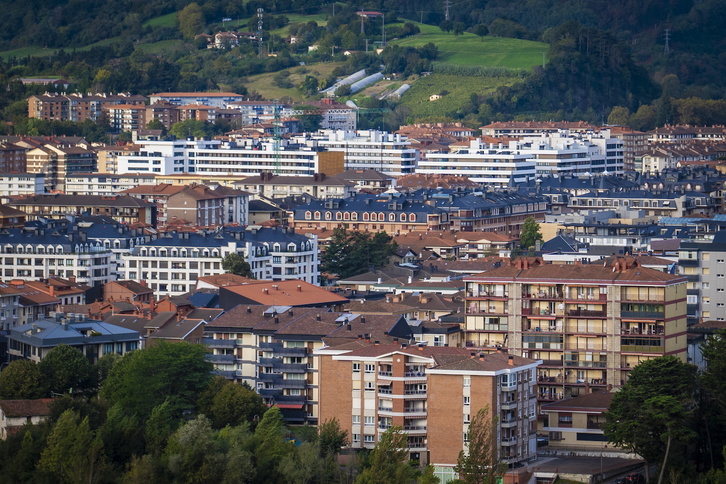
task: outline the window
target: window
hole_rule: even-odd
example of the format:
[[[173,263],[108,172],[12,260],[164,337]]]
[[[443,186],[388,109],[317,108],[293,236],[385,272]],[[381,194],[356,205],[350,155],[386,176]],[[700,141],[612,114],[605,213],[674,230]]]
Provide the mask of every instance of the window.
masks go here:
[[[364,443],[375,443],[375,436],[373,435],[364,435]]]
[[[374,373],[375,371],[375,364],[365,364],[365,373]]]
[[[470,387],[471,385],[471,378],[468,376],[464,376],[463,379],[463,386],[466,387]]]
[[[470,423],[470,414],[464,414],[463,417],[465,425]]]
[[[469,442],[469,436],[468,432],[464,432],[463,434],[463,438],[464,442]]]
[[[463,399],[463,404],[466,405],[470,405],[470,397],[468,396],[464,396]]]
[[[360,425],[360,415],[353,415],[352,417],[352,421],[353,425]]]
[[[723,263],[726,261],[723,259],[717,259],[717,262],[719,263]]]
[[[375,417],[371,416],[365,416],[364,419],[364,425],[367,427],[371,427],[375,425]]]
[[[717,274],[718,279],[719,278],[723,278],[725,277],[724,274]]]
[[[353,443],[360,443],[360,434],[358,434],[354,433],[353,435],[352,433],[352,439]]]

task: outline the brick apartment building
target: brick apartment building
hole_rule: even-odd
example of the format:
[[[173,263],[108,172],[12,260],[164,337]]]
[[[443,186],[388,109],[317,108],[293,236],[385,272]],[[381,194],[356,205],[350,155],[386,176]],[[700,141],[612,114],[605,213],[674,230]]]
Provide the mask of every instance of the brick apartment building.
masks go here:
[[[492,416],[498,417],[495,427],[499,457],[508,465],[536,458],[535,422],[536,384],[536,369],[539,362],[518,356],[496,353],[479,355],[461,348],[420,345],[412,346],[394,343],[354,347],[350,344],[330,345],[314,352],[320,356],[319,403],[320,423],[336,417],[351,438],[351,448],[373,448],[383,432],[395,425],[407,434],[410,459],[434,466],[436,474],[445,482],[455,477],[453,468],[456,464],[459,452],[468,446],[468,425],[479,410],[488,406]]]

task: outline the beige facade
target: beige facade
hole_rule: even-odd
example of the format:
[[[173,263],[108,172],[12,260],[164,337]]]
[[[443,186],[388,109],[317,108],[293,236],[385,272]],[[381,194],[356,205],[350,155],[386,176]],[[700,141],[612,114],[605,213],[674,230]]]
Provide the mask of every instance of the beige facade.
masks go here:
[[[686,361],[686,278],[642,267],[633,259],[616,258],[612,266],[592,265],[550,265],[524,258],[512,265],[493,270],[481,275],[466,278],[466,346],[490,351],[505,347],[512,353],[544,361],[538,370],[539,402],[544,403],[589,393],[597,389],[608,390],[619,387],[627,380],[629,371],[642,361],[659,356],[672,355]]]

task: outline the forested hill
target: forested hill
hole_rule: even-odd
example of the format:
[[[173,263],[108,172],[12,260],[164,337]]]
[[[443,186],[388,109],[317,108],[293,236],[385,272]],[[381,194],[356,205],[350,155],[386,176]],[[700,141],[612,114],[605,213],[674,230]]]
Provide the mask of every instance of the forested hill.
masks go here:
[[[720,54],[726,49],[726,11],[721,0],[530,0],[526,2],[514,2],[510,0],[379,0],[346,6],[357,9],[376,10],[438,26],[444,19],[445,4],[450,3],[449,14],[452,23],[460,23],[468,29],[481,24],[495,31],[496,35],[540,40],[547,30],[569,21],[609,31],[618,40],[631,47],[637,64],[644,65],[658,81],[667,74],[675,74],[683,87],[698,86],[691,94],[706,97],[723,96],[719,78],[726,76],[726,56]],[[0,22],[0,50],[31,46],[69,49],[116,37],[134,42],[145,36],[160,40],[178,35],[178,29],[148,21],[160,16],[181,11],[191,0],[4,0]],[[272,14],[300,14],[331,13],[335,7],[333,3],[316,0],[277,0],[273,2],[258,0],[199,0],[207,25],[218,23],[224,18],[245,19],[253,17],[260,6]],[[666,36],[669,40],[669,52],[665,55]],[[336,4],[342,9],[347,5],[341,2]]]

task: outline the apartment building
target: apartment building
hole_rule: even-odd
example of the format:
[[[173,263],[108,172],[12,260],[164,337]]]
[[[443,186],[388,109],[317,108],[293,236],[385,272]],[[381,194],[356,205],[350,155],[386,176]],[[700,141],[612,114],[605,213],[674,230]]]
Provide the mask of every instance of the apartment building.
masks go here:
[[[179,106],[183,106],[193,104],[199,104],[219,108],[224,108],[228,104],[238,102],[244,100],[244,96],[235,93],[227,92],[166,92],[162,93],[156,93],[149,96],[150,105],[161,102],[167,102]]]
[[[448,152],[427,152],[419,161],[416,173],[432,175],[455,175],[464,176],[473,181],[495,187],[509,187],[512,180],[517,183],[527,181],[530,177],[535,178],[536,169],[536,163],[528,154],[512,151],[509,146],[489,144],[483,143],[481,139],[473,139],[464,144],[450,144]]]
[[[146,116],[147,108],[145,104],[120,104],[109,106],[107,110],[110,127],[115,130],[120,131],[132,131],[146,128],[147,123]]]
[[[55,193],[56,194],[41,194],[9,202],[8,205],[26,213],[29,220],[36,220],[40,218],[46,218],[70,216],[103,216],[110,217],[121,223],[131,224],[140,223],[150,225],[156,225],[156,208],[152,203],[128,196],[117,196],[68,195]]]
[[[262,280],[284,280],[301,279],[312,284],[318,284],[319,270],[317,239],[304,236],[287,229],[251,227],[246,230],[242,228],[228,228],[221,230],[196,232],[168,232],[154,240],[147,240],[134,246],[128,255],[122,255],[125,267],[119,269],[121,279],[144,280],[157,294],[177,296],[193,289],[199,277],[218,275],[225,272],[222,267],[222,259],[230,253],[240,253],[250,265],[254,278]]]
[[[17,325],[19,320],[20,297],[22,296],[22,291],[13,285],[0,282],[0,331],[5,331]]]
[[[97,243],[89,242],[85,233],[52,229],[40,228],[30,225],[23,228],[6,228],[0,231],[0,245],[2,252],[0,259],[0,272],[5,280],[16,278],[34,280],[47,279],[53,276],[70,279],[74,278],[77,283],[92,286],[110,281],[113,254],[110,250]]]
[[[548,402],[588,393],[596,389],[610,389],[619,387],[627,380],[630,369],[642,361],[659,356],[672,355],[686,361],[686,278],[642,267],[636,259],[618,257],[609,265],[550,265],[533,258],[519,258],[510,265],[466,278],[465,319],[465,346],[490,351],[505,347],[510,353],[544,361],[538,370],[539,402]]]
[[[689,325],[696,324],[701,321],[726,321],[726,231],[716,232],[712,241],[682,241],[680,245],[678,265],[679,274],[688,278],[688,317]]]
[[[22,172],[26,171],[26,150],[22,147],[15,144],[2,141],[0,141],[0,173],[17,172]]]
[[[354,348],[347,345],[330,345],[315,351],[320,357],[320,421],[337,418],[350,437],[352,448],[373,448],[383,432],[393,426],[400,427],[407,436],[409,457],[423,465],[432,464],[437,474],[445,480],[455,478],[454,471],[459,452],[468,448],[468,425],[479,410],[488,407],[491,417],[496,417],[495,429],[496,447],[503,462],[512,465],[536,458],[535,425],[536,368],[539,362],[518,356],[499,353],[480,355],[461,348],[397,344],[375,344]]]
[[[318,172],[318,154],[312,148],[290,144],[287,140],[277,143],[249,139],[241,143],[234,142],[224,143],[218,140],[178,140],[174,141],[160,140],[140,140],[136,142],[141,148],[138,154],[118,156],[118,173],[137,172],[164,175],[188,173],[211,176],[232,175],[252,176],[264,172],[273,172],[280,175],[311,176]]]
[[[268,404],[274,404],[280,408],[287,422],[318,424],[321,378],[319,360],[316,351],[324,346],[323,339],[329,337],[341,341],[369,344],[372,337],[388,342],[399,336],[406,339],[410,338],[410,330],[403,317],[390,315],[370,317],[337,312],[328,312],[326,308],[295,307],[285,304],[272,306],[239,305],[207,324],[204,342],[211,350],[209,357],[217,373],[237,382],[245,382],[254,387]],[[288,300],[303,304],[311,303],[309,291],[305,289],[299,293],[293,292]],[[368,339],[369,343],[364,342],[363,337]]]
[[[108,197],[138,186],[151,185],[157,183],[155,175],[138,173],[121,175],[110,173],[79,173],[81,174],[67,175],[65,181],[65,191],[69,194],[82,195],[103,196]]]
[[[345,170],[376,170],[382,173],[394,177],[414,173],[417,167],[418,155],[417,150],[411,147],[411,142],[399,134],[395,134],[374,130],[361,130],[357,131],[345,130],[321,130],[311,136],[306,135],[307,143],[323,148],[328,151],[344,153]]]
[[[0,173],[0,196],[5,198],[10,197],[25,196],[45,193],[45,175],[41,173],[28,173],[20,172],[12,173],[4,171]]]
[[[337,177],[329,177],[322,173],[316,173],[312,177],[302,176],[280,176],[269,173],[262,173],[258,176],[249,177],[236,183],[236,187],[264,197],[277,199],[291,196],[296,197],[304,195],[309,195],[317,199],[338,198],[345,198],[353,195],[355,186],[352,182],[348,182]]]
[[[103,93],[87,95],[78,93],[66,94],[56,94],[46,93],[42,95],[30,96],[28,100],[28,117],[48,120],[81,122],[89,119],[95,122],[103,112],[112,106],[122,104],[143,106],[147,100],[144,96],[121,93],[116,95]]]
[[[26,154],[27,162],[27,172],[32,173],[39,173],[45,175],[45,182],[50,189],[64,190],[65,176],[81,173],[95,172],[97,167],[97,155],[93,150],[78,146],[45,143],[46,144],[28,150]]]

